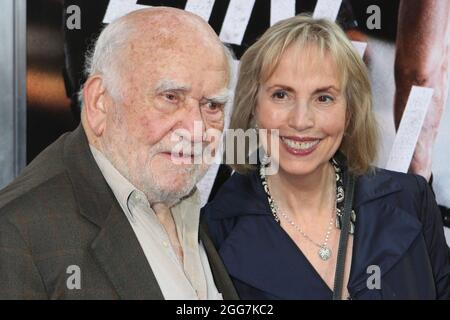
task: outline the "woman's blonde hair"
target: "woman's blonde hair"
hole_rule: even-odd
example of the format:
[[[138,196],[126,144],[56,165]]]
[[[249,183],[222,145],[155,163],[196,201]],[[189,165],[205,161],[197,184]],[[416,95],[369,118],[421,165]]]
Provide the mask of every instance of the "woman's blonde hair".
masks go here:
[[[341,145],[339,149],[347,159],[348,168],[353,173],[359,175],[366,173],[371,170],[371,165],[376,158],[378,146],[378,128],[372,108],[372,93],[367,69],[363,61],[341,28],[333,22],[325,19],[313,19],[309,14],[303,14],[278,22],[266,31],[259,40],[248,49],[241,58],[237,84],[234,100],[234,110],[231,117],[230,128],[246,130],[255,126],[253,116],[257,102],[258,87],[269,78],[275,70],[283,54],[289,47],[294,46],[301,49],[311,45],[317,46],[322,54],[328,53],[335,61],[347,102],[346,127]],[[243,164],[233,164],[233,169],[241,173],[246,173],[255,168],[255,165]]]

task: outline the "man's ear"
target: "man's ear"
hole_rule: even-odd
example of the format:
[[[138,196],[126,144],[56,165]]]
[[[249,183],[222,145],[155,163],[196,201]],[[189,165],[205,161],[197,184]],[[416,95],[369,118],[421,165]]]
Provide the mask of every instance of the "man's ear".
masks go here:
[[[85,83],[83,89],[83,99],[87,123],[92,131],[96,136],[101,136],[105,128],[106,124],[107,107],[106,105],[108,100],[106,91],[102,77],[98,75],[96,75],[89,78]]]

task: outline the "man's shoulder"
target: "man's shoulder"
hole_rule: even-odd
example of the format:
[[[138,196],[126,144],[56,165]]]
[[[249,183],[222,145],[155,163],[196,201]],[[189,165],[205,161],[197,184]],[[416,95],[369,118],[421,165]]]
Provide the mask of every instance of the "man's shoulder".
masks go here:
[[[60,201],[65,196],[70,185],[63,159],[63,152],[66,133],[47,148],[40,154],[24,169],[20,175],[7,186],[0,191],[0,216],[10,211],[14,208],[18,210],[23,210],[27,209],[35,211],[39,210],[40,205],[48,204],[52,201]]]
[[[65,150],[69,148],[66,142],[68,135],[64,135],[45,150],[8,186],[0,192],[0,241],[2,246],[10,247],[14,250],[22,250],[28,255],[30,248],[36,258],[47,254],[54,258],[59,256],[63,250],[75,250],[86,245],[86,241],[91,235],[89,227],[91,224],[86,222],[80,214],[80,206],[70,172],[70,166],[65,164],[66,154],[72,155],[75,151]]]
[[[44,235],[48,235],[67,224],[73,224],[73,222],[78,221],[78,206],[76,200],[70,181],[64,173],[61,173],[34,187],[34,188],[18,192],[12,190],[10,195],[7,191],[0,193],[0,230],[8,226],[12,226],[21,233],[27,233],[32,239],[34,234],[38,238]]]

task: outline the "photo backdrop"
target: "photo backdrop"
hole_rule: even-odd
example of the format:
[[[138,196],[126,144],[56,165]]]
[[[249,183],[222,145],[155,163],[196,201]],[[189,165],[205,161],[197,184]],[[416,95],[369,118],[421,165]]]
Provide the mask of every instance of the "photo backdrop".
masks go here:
[[[114,19],[132,10],[152,6],[170,6],[195,12],[207,20],[223,42],[232,48],[236,57],[235,69],[242,54],[268,27],[277,21],[304,12],[308,12],[335,19],[362,53],[370,71],[374,95],[374,110],[378,118],[382,131],[381,153],[377,162],[378,167],[387,167],[391,157],[396,134],[394,122],[395,74],[401,70],[396,59],[399,39],[404,39],[411,28],[429,26],[431,31],[423,37],[416,36],[417,46],[424,43],[435,50],[433,68],[447,70],[448,59],[439,48],[448,48],[449,37],[448,32],[450,13],[445,5],[441,10],[446,18],[433,20],[426,5],[418,8],[409,7],[406,0],[318,0],[177,0],[156,1],[112,0],[64,0],[28,0],[29,37],[28,108],[28,157],[29,161],[62,132],[73,129],[79,123],[79,111],[77,93],[85,79],[83,69],[85,52],[92,44],[103,26]],[[450,203],[450,154],[448,141],[450,141],[450,112],[446,98],[449,88],[445,80],[431,84],[433,97],[440,92],[443,112],[437,137],[432,145],[433,163],[432,168],[433,178],[431,184],[444,215],[448,214]],[[212,167],[199,186],[203,192],[204,203],[230,173],[226,167],[217,165]],[[420,93],[415,120],[428,106],[426,93]],[[66,22],[74,18],[74,6],[80,10],[79,24],[76,28]],[[409,27],[405,29],[401,23],[407,19]],[[226,111],[231,112],[231,104]]]

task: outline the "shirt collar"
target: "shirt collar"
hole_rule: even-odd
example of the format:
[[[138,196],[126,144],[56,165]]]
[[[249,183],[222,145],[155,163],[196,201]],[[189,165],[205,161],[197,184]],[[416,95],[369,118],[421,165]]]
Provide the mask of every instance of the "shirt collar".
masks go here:
[[[104,154],[93,146],[89,145],[94,158],[103,176],[110,187],[122,209],[127,215],[129,218],[133,218],[132,212],[129,207],[131,203],[135,204],[146,201],[148,206],[148,201],[144,194],[139,190],[115,168],[113,164],[108,160]]]

